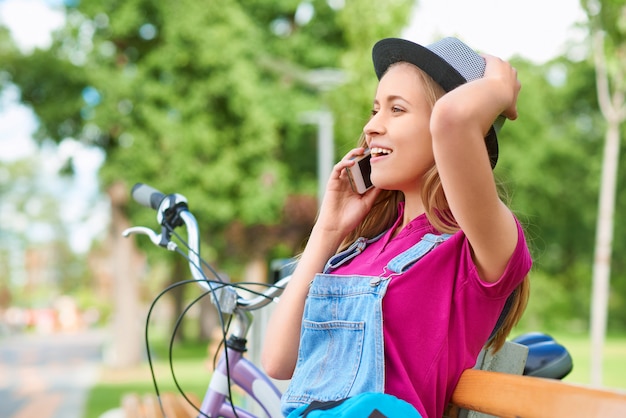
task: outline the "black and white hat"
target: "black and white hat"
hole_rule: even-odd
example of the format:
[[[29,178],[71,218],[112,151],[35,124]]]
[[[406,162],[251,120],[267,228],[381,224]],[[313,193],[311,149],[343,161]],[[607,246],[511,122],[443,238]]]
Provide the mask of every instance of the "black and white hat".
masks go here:
[[[372,54],[375,71],[379,81],[391,64],[399,62],[407,62],[416,66],[425,72],[447,92],[452,90],[464,83],[483,77],[486,65],[485,59],[457,38],[447,37],[425,47],[405,39],[393,38],[387,38],[379,41],[373,46]],[[496,120],[485,138],[492,169],[496,166],[498,158],[498,148],[497,133],[506,119],[500,115]]]

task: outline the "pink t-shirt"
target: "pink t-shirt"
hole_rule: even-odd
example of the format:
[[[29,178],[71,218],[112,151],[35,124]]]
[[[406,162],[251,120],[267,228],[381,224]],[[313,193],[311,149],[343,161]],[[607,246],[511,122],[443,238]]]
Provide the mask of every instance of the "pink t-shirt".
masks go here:
[[[441,417],[462,372],[474,366],[478,355],[492,331],[508,297],[529,272],[532,262],[522,229],[518,222],[518,244],[502,277],[494,284],[481,281],[473,262],[469,242],[461,230],[436,248],[403,274],[392,278],[383,301],[383,328],[385,348],[385,392],[396,396],[414,405],[424,417]],[[335,269],[332,274],[358,274],[372,276],[380,276],[390,260],[416,243],[427,233],[437,233],[423,214],[415,219],[391,240],[391,233],[402,217],[403,206],[401,206],[398,220],[392,229],[378,241],[369,245],[362,253],[350,262]]]

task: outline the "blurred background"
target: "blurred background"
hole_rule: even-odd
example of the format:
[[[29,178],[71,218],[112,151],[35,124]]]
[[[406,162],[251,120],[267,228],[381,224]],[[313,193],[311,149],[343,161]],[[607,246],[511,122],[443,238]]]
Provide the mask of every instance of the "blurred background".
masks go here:
[[[626,190],[622,156],[626,57],[626,1],[590,0],[525,1],[397,0],[387,2],[330,0],[0,0],[0,374],[21,373],[19,351],[39,346],[50,352],[50,344],[83,344],[84,364],[91,372],[81,381],[82,395],[71,407],[76,416],[96,417],[119,404],[122,393],[152,389],[145,363],[143,333],[148,307],[160,291],[170,284],[189,277],[184,260],[152,247],[148,241],[121,238],[121,230],[131,225],[157,226],[153,213],[128,200],[131,187],[138,182],[185,195],[201,226],[204,257],[233,281],[272,281],[272,261],[299,253],[313,222],[329,167],[355,144],[369,113],[376,84],[369,53],[374,42],[383,37],[406,37],[426,45],[443,36],[458,36],[475,49],[513,61],[522,83],[518,121],[506,123],[500,134],[500,159],[495,172],[526,230],[535,260],[529,308],[516,332],[539,331],[554,334],[574,355],[573,382],[626,389]],[[175,337],[181,349],[178,365],[189,385],[204,389],[205,380],[196,382],[198,358],[211,359],[217,321],[211,307],[201,302]],[[176,317],[198,293],[196,288],[180,288],[160,301],[153,323],[156,351],[165,350]],[[28,416],[36,391],[16,394],[16,383],[28,384],[27,377],[0,379],[1,416]],[[49,364],[38,357],[31,374]]]

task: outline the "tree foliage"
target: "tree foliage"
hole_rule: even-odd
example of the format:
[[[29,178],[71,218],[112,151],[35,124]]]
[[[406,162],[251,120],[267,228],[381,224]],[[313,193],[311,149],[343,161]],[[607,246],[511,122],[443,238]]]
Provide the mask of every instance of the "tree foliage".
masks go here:
[[[539,323],[561,326],[566,323],[578,330],[584,329],[589,320],[591,283],[598,198],[605,124],[598,107],[595,80],[595,70],[590,60],[571,60],[566,57],[560,57],[542,65],[535,65],[518,59],[514,64],[519,71],[522,87],[518,103],[519,120],[505,124],[500,136],[501,158],[496,171],[511,194],[512,205],[526,227],[535,262],[532,277],[532,295],[526,320],[533,325]],[[612,329],[623,329],[624,295],[626,291],[626,282],[617,279],[613,284],[609,318]],[[618,187],[615,227],[615,236],[619,237],[626,233],[622,206],[626,196],[622,187]],[[616,257],[613,266],[614,275],[621,278],[626,272],[620,257]],[[615,255],[626,251],[626,242],[617,238],[614,242]],[[623,184],[626,175],[621,171],[617,184]]]
[[[590,159],[589,155],[597,155],[601,136],[594,107],[593,82],[584,82],[590,69],[586,62],[573,62],[560,58],[540,66],[518,59],[514,63],[523,86],[518,101],[519,119],[505,124],[499,136],[501,155],[496,172],[506,190],[510,193],[511,205],[525,227],[534,262],[531,283],[532,294],[526,319],[530,324],[553,323],[554,311],[559,310],[558,323],[565,317],[572,321],[584,320],[580,304],[588,306],[588,280],[591,258],[587,256],[593,236],[593,214],[591,210],[597,186],[591,179],[597,176],[598,165]],[[567,297],[563,299],[565,288]]]
[[[103,188],[117,180],[148,183],[166,192],[177,191],[186,195],[203,226],[214,233],[213,245],[223,249],[217,238],[226,226],[237,220],[245,225],[274,224],[280,220],[287,196],[315,191],[315,128],[301,123],[301,113],[319,109],[322,102],[337,108],[341,120],[337,143],[355,142],[369,102],[361,101],[373,91],[360,85],[365,73],[374,86],[368,52],[375,37],[396,35],[406,22],[411,1],[393,1],[381,9],[372,1],[359,2],[271,0],[214,1],[84,0],[68,8],[67,25],[57,34],[52,48],[12,60],[8,68],[14,81],[23,91],[23,101],[34,108],[42,124],[37,138],[54,138],[57,142],[69,137],[103,148],[107,158],[100,172]],[[330,94],[311,83],[310,71],[330,67],[345,70],[350,82]],[[345,92],[357,88],[357,101]]]
[[[178,191],[188,197],[216,257],[238,259],[265,252],[289,234],[284,229],[294,225],[305,230],[315,211],[316,174],[315,157],[316,127],[302,123],[301,114],[327,106],[334,112],[337,156],[353,146],[368,115],[376,82],[371,65],[370,48],[378,38],[400,35],[413,1],[401,0],[387,2],[314,0],[165,1],[161,0],[83,0],[68,8],[67,22],[50,49],[23,56],[7,43],[0,49],[5,71],[22,92],[22,100],[34,109],[42,124],[37,138],[60,141],[69,137],[104,149],[107,158],[100,172],[103,189],[117,180],[148,183],[166,192]],[[511,193],[511,205],[526,227],[535,261],[528,321],[533,324],[587,322],[604,125],[598,106],[592,62],[564,57],[539,65],[515,58],[523,86],[519,100],[520,120],[506,123],[500,135],[501,158],[495,172]],[[594,11],[606,30],[609,50],[616,58],[611,68],[624,67],[624,55],[619,51],[625,28],[622,1],[582,1]],[[626,307],[626,281],[614,279],[610,318],[613,327],[626,328],[623,312]],[[321,86],[312,81],[312,70],[340,68],[345,76],[342,84]],[[614,236],[626,235],[626,191],[618,186]],[[151,225],[152,214],[131,205],[126,209],[134,221]],[[615,256],[612,267],[614,278],[626,276],[626,262]],[[614,240],[614,255],[626,251],[626,241]],[[300,239],[292,237],[286,253],[295,251],[292,244]],[[619,186],[625,181],[623,169],[619,174]],[[229,236],[237,245],[220,240]]]

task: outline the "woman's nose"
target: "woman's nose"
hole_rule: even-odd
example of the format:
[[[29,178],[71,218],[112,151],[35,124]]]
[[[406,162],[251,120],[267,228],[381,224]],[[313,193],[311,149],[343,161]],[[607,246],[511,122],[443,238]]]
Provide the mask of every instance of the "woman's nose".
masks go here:
[[[375,114],[377,115],[373,115],[363,128],[363,131],[368,138],[372,136],[380,135],[384,132],[384,128],[379,116],[379,114]]]

